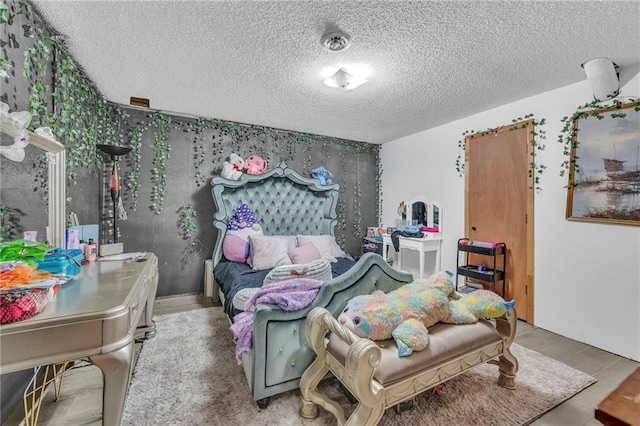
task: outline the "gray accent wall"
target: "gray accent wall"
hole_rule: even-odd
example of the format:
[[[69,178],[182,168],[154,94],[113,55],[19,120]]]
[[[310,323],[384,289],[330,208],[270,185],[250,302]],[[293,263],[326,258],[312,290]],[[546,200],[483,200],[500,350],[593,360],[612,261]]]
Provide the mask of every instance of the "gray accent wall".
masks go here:
[[[140,190],[133,210],[132,192],[127,190],[128,177],[135,164],[131,158],[122,158],[123,203],[129,219],[120,223],[121,240],[125,251],[153,251],[159,258],[160,277],[158,297],[197,293],[203,292],[204,261],[211,256],[215,238],[213,223],[214,208],[210,190],[210,179],[221,170],[223,160],[234,151],[243,156],[258,154],[274,165],[283,161],[303,175],[309,175],[310,170],[322,165],[334,173],[334,183],[340,183],[336,237],[348,253],[357,256],[361,254],[361,237],[367,226],[378,225],[379,146],[364,143],[248,125],[254,133],[264,135],[257,139],[235,138],[232,134],[221,132],[213,126],[203,131],[204,162],[196,171],[197,155],[194,150],[194,132],[185,130],[185,123],[194,123],[194,119],[170,117],[175,125],[169,128],[167,142],[172,147],[166,170],[168,184],[162,211],[158,215],[152,208],[153,169],[156,150],[154,127],[144,130],[140,152]],[[19,239],[25,230],[38,230],[38,241],[45,241],[46,211],[46,187],[37,179],[44,169],[43,156],[34,147],[27,147],[26,160],[16,164],[0,156],[0,202],[11,210],[3,223],[11,225],[11,233],[7,239]],[[46,72],[37,79],[24,77],[25,50],[35,45],[34,39],[23,35],[24,24],[43,30],[45,35],[55,34],[34,10],[33,17],[15,0],[5,0],[14,23],[0,26],[2,41],[8,42],[10,32],[18,43],[7,43],[1,50],[1,59],[12,66],[7,78],[0,77],[0,99],[9,104],[11,111],[33,111],[32,96],[34,82],[55,88],[58,75],[52,59],[50,63],[37,63]],[[67,212],[75,212],[81,224],[100,223],[102,235],[109,239],[109,217],[111,205],[107,188],[109,164],[100,166],[88,165],[75,170],[77,177],[67,188]],[[120,105],[113,105],[118,115],[100,118],[102,126],[88,123],[76,131],[94,130],[93,137],[100,136],[108,124],[121,130],[123,136],[118,143],[127,146],[132,142],[126,132],[147,119],[151,112]],[[1,375],[0,413],[3,421],[15,408],[22,398],[22,393],[33,370]],[[39,102],[43,102],[53,122],[48,124],[59,128],[83,125],[77,122],[63,124],[58,113],[62,108],[50,94],[36,91]],[[192,237],[184,238],[180,231],[180,207],[191,204],[197,213],[197,227]],[[203,119],[207,122],[242,128],[243,124]],[[69,148],[73,148],[63,135],[58,140]],[[83,105],[84,110],[95,111],[95,104]],[[205,180],[195,179],[198,171]],[[3,137],[1,144],[13,143]],[[86,84],[95,87],[87,77]]]

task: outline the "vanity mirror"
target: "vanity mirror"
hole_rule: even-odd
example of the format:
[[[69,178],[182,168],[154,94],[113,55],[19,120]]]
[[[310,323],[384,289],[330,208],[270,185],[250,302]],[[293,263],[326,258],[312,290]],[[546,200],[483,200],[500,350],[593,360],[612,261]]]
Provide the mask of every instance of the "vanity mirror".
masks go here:
[[[64,248],[65,244],[66,210],[66,162],[64,145],[55,140],[49,129],[45,128],[40,128],[33,132],[26,130],[31,118],[28,112],[9,113],[7,104],[0,103],[0,133],[14,139],[13,145],[1,145],[0,153],[4,156],[3,160],[20,161],[24,159],[24,149],[31,145],[47,152],[48,170],[48,233],[47,238],[51,246]]]
[[[408,224],[418,224],[430,228],[438,228],[438,232],[442,233],[442,207],[439,203],[428,201],[425,197],[419,196],[412,199],[407,206],[407,214]]]

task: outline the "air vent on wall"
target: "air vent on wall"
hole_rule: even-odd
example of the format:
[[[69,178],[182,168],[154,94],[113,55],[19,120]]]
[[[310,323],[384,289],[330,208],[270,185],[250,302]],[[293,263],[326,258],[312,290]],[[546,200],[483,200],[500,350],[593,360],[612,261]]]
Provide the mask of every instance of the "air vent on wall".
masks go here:
[[[150,104],[149,99],[136,97],[130,97],[130,105],[149,108]]]

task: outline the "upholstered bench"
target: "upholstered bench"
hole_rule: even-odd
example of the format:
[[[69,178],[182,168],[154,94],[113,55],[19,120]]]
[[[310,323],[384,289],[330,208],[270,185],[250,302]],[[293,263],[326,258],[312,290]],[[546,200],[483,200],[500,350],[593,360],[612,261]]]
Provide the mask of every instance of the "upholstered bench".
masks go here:
[[[454,325],[439,323],[429,328],[430,341],[426,349],[405,357],[398,357],[396,343],[392,340],[375,342],[365,338],[360,338],[344,327],[324,308],[314,308],[308,315],[306,321],[306,337],[309,345],[318,356],[303,374],[300,384],[302,404],[300,414],[303,418],[312,419],[318,416],[317,404],[336,416],[339,425],[376,425],[386,409],[411,398],[469,369],[486,362],[496,364],[499,372],[498,383],[505,388],[514,389],[518,362],[509,349],[515,336],[517,318],[513,308],[493,322],[482,320],[475,324],[465,325]],[[317,386],[328,372],[332,373],[359,402],[355,410],[347,420],[341,405],[317,391]]]

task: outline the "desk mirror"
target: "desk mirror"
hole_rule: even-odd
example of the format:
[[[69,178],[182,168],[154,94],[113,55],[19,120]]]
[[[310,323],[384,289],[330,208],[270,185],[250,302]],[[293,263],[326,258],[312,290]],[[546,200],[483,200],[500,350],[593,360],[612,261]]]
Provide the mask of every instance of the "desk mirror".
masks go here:
[[[409,224],[419,224],[429,228],[437,227],[440,233],[442,230],[442,206],[438,203],[429,201],[424,197],[420,196],[412,199],[407,206],[407,218]]]

